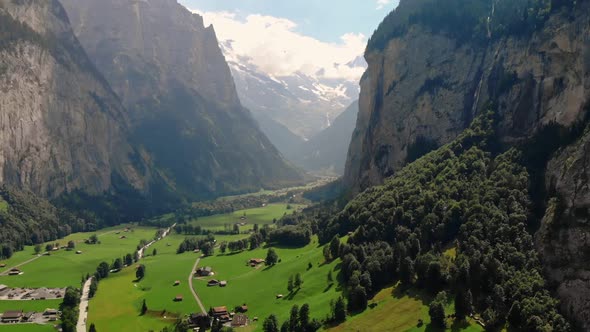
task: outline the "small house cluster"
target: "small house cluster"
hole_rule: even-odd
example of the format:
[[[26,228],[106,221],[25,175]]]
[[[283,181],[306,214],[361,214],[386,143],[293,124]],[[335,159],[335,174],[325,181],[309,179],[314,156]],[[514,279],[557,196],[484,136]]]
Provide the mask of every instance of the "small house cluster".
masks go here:
[[[207,284],[208,287],[215,287],[213,286],[226,287],[227,285],[227,281],[223,280],[221,281],[214,279],[212,279],[208,281]]]
[[[227,327],[235,328],[248,326],[250,321],[246,313],[248,310],[248,306],[244,304],[235,308],[234,311],[229,311],[226,306],[211,307],[208,314],[200,313],[190,314],[188,322],[191,327],[197,327],[196,330],[200,327],[210,327],[214,321],[219,321]]]
[[[0,318],[0,322],[7,324],[11,324],[32,322],[35,318],[36,321],[42,320],[52,322],[58,321],[61,314],[62,313],[55,309],[46,309],[42,314],[38,314],[35,312],[26,312],[26,313],[21,310],[9,310],[4,312]]]
[[[195,273],[195,277],[203,277],[210,276],[214,275],[213,271],[211,267],[201,267],[200,269],[199,267]]]

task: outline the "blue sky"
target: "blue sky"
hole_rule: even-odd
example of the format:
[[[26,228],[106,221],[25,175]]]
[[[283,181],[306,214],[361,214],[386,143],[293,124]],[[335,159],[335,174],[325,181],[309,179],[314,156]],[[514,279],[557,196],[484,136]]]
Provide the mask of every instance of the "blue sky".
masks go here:
[[[363,34],[368,38],[387,13],[397,6],[398,0],[178,0],[182,4],[191,9],[207,12],[230,12],[242,17],[254,14],[264,15],[289,19],[297,24],[295,31],[307,36],[313,37],[324,42],[339,42],[342,36],[348,33]]]

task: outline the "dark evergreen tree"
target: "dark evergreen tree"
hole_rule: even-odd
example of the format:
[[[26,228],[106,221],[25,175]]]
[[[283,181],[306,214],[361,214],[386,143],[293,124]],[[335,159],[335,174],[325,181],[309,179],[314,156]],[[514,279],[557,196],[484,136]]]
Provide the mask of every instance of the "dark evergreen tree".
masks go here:
[[[263,324],[263,331],[266,332],[279,332],[279,324],[277,318],[274,314],[271,314],[270,316],[266,318]]]
[[[147,313],[148,309],[147,304],[145,298],[142,303],[141,310],[140,308],[140,313],[141,315],[145,315]]]
[[[266,265],[273,266],[277,263],[279,258],[276,252],[273,248],[269,248],[267,254],[265,261]]]

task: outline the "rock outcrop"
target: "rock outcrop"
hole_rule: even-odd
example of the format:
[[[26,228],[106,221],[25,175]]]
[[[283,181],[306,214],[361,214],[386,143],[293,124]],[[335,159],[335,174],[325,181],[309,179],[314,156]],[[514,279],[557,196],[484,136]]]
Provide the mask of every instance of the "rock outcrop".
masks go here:
[[[344,183],[355,192],[380,183],[420,155],[452,140],[466,128],[475,116],[492,103],[499,116],[498,137],[506,144],[525,144],[549,126],[556,126],[565,131],[588,124],[588,104],[590,93],[590,5],[588,1],[556,2],[548,17],[529,32],[494,36],[492,27],[494,17],[492,5],[484,39],[458,38],[444,31],[419,23],[418,16],[412,15],[424,1],[402,1],[400,6],[384,24],[390,24],[390,36],[378,48],[369,46],[365,55],[369,66],[361,82],[360,110],[347,161]],[[548,193],[556,198],[550,201],[537,236],[537,246],[544,261],[547,274],[562,302],[562,310],[585,330],[590,329],[590,296],[588,260],[590,253],[590,228],[588,221],[590,214],[590,172],[587,166],[590,161],[590,134],[586,131],[569,146],[563,147],[549,157],[548,166],[543,170]]]
[[[388,41],[383,51],[368,49],[366,55],[369,66],[361,82],[360,111],[347,162],[345,182],[357,191],[379,183],[406,164],[409,149],[418,141],[441,145],[447,143],[461,132],[489,100],[495,101],[501,118],[501,135],[505,141],[514,141],[529,137],[550,121],[569,126],[584,117],[583,109],[590,91],[590,74],[588,70],[590,26],[587,19],[590,9],[587,3],[580,3],[576,11],[556,10],[543,26],[529,36],[510,36],[483,41],[460,41],[449,35],[418,24],[410,25],[405,33]],[[402,1],[399,10],[408,5]]]
[[[57,0],[38,1],[28,0],[0,0],[0,141],[0,182],[29,190],[44,197],[53,198],[75,191],[82,191],[95,195],[111,191],[115,185],[129,186],[140,192],[145,192],[149,189],[150,173],[140,151],[132,147],[127,140],[127,120],[122,106],[117,97],[91,63],[72,31],[66,13]]]
[[[297,183],[301,180],[301,175],[284,161],[276,149],[259,129],[249,112],[240,103],[229,68],[221,52],[213,27],[205,27],[201,16],[192,13],[174,0],[64,0],[63,3],[69,15],[76,34],[91,58],[121,99],[129,112],[132,136],[135,143],[144,147],[153,157],[153,161],[171,186],[192,199],[199,199]]]
[[[547,168],[546,179],[549,189],[555,196],[549,203],[539,231],[536,237],[536,242],[544,261],[549,280],[555,284],[558,294],[561,299],[564,312],[571,317],[575,317],[583,331],[590,330],[590,182],[590,134],[588,130],[585,135],[577,142],[557,152]]]

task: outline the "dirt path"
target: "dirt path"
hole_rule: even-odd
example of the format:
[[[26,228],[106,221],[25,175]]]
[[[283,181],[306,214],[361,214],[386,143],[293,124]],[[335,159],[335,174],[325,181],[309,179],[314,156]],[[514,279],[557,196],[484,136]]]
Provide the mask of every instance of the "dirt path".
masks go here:
[[[89,291],[92,279],[92,277],[85,282],[83,287],[82,294],[79,307],[79,316],[76,331],[79,332],[86,332],[86,322],[88,314],[87,309],[88,311],[89,295]]]
[[[197,268],[201,258],[199,257],[196,261],[188,277],[188,281],[190,289],[194,297],[200,308],[202,313],[206,314],[207,312],[203,304],[195,291],[193,287],[193,274],[194,272]]]
[[[33,258],[19,264],[12,267],[6,269],[4,272],[0,273],[0,276],[7,276],[11,269],[18,268],[34,261],[43,256],[41,255],[37,255],[37,256]]]

